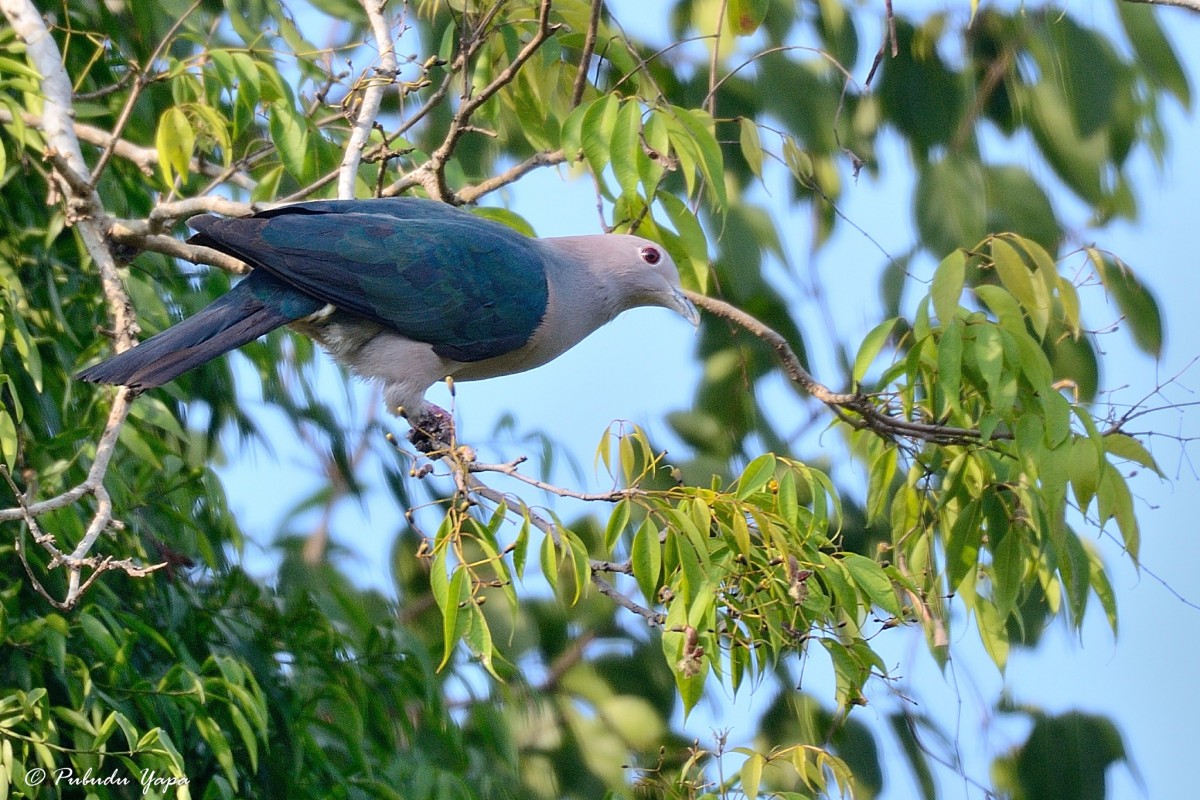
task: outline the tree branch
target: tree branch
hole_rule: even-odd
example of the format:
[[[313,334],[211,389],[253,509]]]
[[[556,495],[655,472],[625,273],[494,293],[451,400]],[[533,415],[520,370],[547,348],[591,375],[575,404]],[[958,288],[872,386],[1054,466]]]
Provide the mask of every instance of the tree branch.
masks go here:
[[[584,45],[573,87],[571,104],[572,108],[579,106],[587,85],[587,77],[595,47],[603,6],[603,0],[592,0],[591,13],[585,37]]]
[[[137,328],[132,307],[122,285],[103,229],[104,209],[85,164],[73,122],[72,84],[64,69],[61,54],[45,23],[30,0],[0,0],[0,7],[19,39],[25,43],[27,58],[42,77],[43,108],[40,122],[52,167],[52,180],[66,200],[68,222],[73,223],[97,270],[108,309],[116,348],[122,352],[135,344]],[[69,555],[64,555],[47,535],[40,533],[35,525],[29,525],[40,543],[51,555],[51,567],[66,566],[69,587],[60,607],[72,607],[103,570],[122,567],[109,559],[98,562],[88,555],[101,533],[114,524],[111,503],[103,484],[120,431],[135,393],[123,388],[117,392],[86,479],[76,487],[40,503],[29,504],[10,481],[19,507],[0,511],[0,520],[23,520],[30,523],[36,515],[73,504],[87,493],[97,497],[97,509],[82,540]],[[128,574],[143,573],[144,568],[122,561]],[[80,579],[84,566],[94,570],[86,580]]]
[[[666,619],[665,615],[640,605],[616,589],[613,585],[593,571],[592,576],[592,581],[600,593],[611,599],[618,605],[642,617],[652,627],[662,627]]]
[[[770,345],[788,378],[801,389],[833,409],[843,421],[856,428],[872,430],[882,435],[908,438],[944,444],[964,444],[982,441],[980,431],[931,423],[915,422],[895,416],[889,411],[889,406],[877,396],[860,392],[848,393],[836,393],[814,378],[803,366],[788,342],[781,334],[750,315],[719,299],[688,291],[684,292],[697,307],[737,325]],[[996,431],[991,438],[1007,438],[1005,432]]]
[[[153,174],[159,162],[158,152],[155,148],[142,146],[114,136],[111,132],[80,122],[73,122],[72,126],[77,140],[102,148],[111,147],[114,155],[131,163],[147,176]],[[258,185],[244,170],[236,169],[232,170],[194,157],[189,164],[189,171],[226,181],[250,192]],[[20,116],[23,122],[38,129],[42,129],[42,117],[24,111]],[[0,122],[12,122],[15,116],[6,108],[0,107]]]
[[[116,220],[109,225],[108,233],[113,241],[139,249],[163,254],[182,259],[195,264],[211,265],[235,275],[242,275],[248,273],[249,269],[242,261],[212,248],[189,244],[169,235],[154,233],[148,223],[134,220]]]
[[[102,151],[88,179],[89,184],[95,185],[115,151],[116,143],[129,120],[140,94],[149,81],[144,71],[138,70],[128,97],[112,129],[112,138]],[[145,68],[148,69],[162,54],[186,20],[201,4],[203,0],[195,0],[192,4],[175,22],[158,43],[146,62]]]
[[[546,166],[551,166],[563,163],[568,159],[562,149],[556,151],[536,153],[518,164],[501,173],[481,182],[474,186],[466,187],[458,191],[456,196],[459,203],[464,204],[476,203],[479,198],[514,182],[535,169]]]
[[[468,128],[471,117],[479,107],[512,81],[526,62],[530,59],[559,26],[550,24],[549,17],[552,4],[551,0],[542,0],[539,12],[538,26],[533,36],[506,67],[475,95],[468,94],[470,82],[464,73],[464,95],[459,107],[450,121],[446,135],[441,144],[431,155],[428,161],[413,172],[432,197],[444,201],[456,199],[446,183],[445,168],[459,141]],[[468,54],[462,54],[459,59],[465,67]]]
[[[362,100],[347,143],[339,172],[337,195],[339,199],[354,199],[357,174],[363,151],[380,109],[385,89],[395,81],[398,69],[389,20],[384,11],[386,0],[361,0],[361,4],[367,16],[379,54],[379,64],[376,70],[379,79],[370,81],[362,96]]]
[[[1125,2],[1137,4],[1143,4],[1155,6],[1165,6],[1183,8],[1195,12],[1200,13],[1200,0],[1125,0]]]
[[[553,485],[520,473],[517,467],[527,459],[523,456],[513,461],[503,464],[486,464],[472,461],[464,465],[468,473],[493,472],[506,475],[534,487],[555,495],[590,502],[617,502],[622,499],[644,494],[643,490],[633,487],[598,493],[583,493]]]

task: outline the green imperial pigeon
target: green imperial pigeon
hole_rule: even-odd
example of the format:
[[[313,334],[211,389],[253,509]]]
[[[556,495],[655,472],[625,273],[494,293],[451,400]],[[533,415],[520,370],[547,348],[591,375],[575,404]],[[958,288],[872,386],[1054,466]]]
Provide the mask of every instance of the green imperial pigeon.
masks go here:
[[[206,308],[135,347],[77,374],[81,380],[141,390],[159,386],[284,324],[311,337],[361,377],[380,380],[390,409],[403,409],[414,420],[445,415],[423,399],[428,388],[440,379],[474,380],[520,372],[549,362],[627,309],[640,306],[666,306],[697,325],[698,313],[681,291],[676,266],[661,245],[631,235],[595,235],[537,239],[527,237],[503,225],[433,201],[411,198],[316,202],[288,205],[243,218],[195,217],[187,223],[197,232],[188,242],[213,248],[251,265],[251,274]]]

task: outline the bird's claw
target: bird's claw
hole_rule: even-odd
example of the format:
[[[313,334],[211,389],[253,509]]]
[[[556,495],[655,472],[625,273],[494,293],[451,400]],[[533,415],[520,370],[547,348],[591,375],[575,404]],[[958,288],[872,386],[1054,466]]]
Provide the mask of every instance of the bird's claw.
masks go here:
[[[454,441],[454,421],[451,414],[438,406],[428,405],[420,415],[409,418],[411,428],[408,437],[413,446],[427,455],[435,452],[449,449]]]

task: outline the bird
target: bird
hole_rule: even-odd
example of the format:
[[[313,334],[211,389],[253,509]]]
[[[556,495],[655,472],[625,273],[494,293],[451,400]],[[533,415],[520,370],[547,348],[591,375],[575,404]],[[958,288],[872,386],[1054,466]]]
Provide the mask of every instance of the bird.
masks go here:
[[[187,242],[220,251],[249,265],[249,275],[204,309],[127,350],[78,373],[76,379],[143,391],[163,384],[282,325],[311,337],[355,375],[381,383],[388,408],[412,422],[443,430],[448,414],[424,398],[430,386],[448,377],[456,381],[485,379],[530,370],[559,356],[623,312],[638,306],[660,306],[673,310],[697,327],[699,313],[683,292],[674,260],[660,244],[634,235],[604,234],[542,238],[529,237],[503,224],[434,200],[405,197],[358,200],[321,200],[284,205],[243,217],[195,216],[186,223],[196,232]]]

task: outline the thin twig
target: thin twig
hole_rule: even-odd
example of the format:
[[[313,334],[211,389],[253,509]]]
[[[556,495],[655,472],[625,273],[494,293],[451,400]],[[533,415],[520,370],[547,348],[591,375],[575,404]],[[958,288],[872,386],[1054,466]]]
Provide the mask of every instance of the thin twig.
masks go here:
[[[470,204],[475,202],[484,195],[497,190],[516,181],[528,173],[541,167],[557,165],[567,160],[565,153],[562,149],[550,152],[542,152],[536,153],[518,164],[473,186],[463,188],[456,193],[457,202],[461,204]]]
[[[594,52],[603,6],[603,0],[592,0],[591,12],[587,32],[586,30],[584,45],[573,86],[571,108],[576,107],[580,104],[587,85],[587,76],[590,69],[590,63]]]
[[[445,168],[459,141],[469,125],[471,117],[479,107],[512,81],[526,62],[535,54],[549,37],[557,30],[558,26],[550,24],[549,19],[552,4],[551,0],[541,0],[537,28],[534,34],[508,65],[495,76],[485,87],[475,94],[469,94],[470,81],[464,76],[464,95],[457,110],[451,120],[444,139],[425,164],[415,171],[430,196],[441,201],[451,200],[452,194],[446,182]]]
[[[131,116],[137,101],[143,89],[149,82],[146,77],[147,72],[161,56],[187,18],[199,8],[204,0],[195,0],[192,4],[175,22],[159,42],[143,67],[137,74],[125,103],[111,131],[112,139],[104,148],[89,176],[88,183],[95,186],[115,151],[117,143]]]
[[[728,0],[721,0],[716,19],[709,64],[708,91],[705,100],[705,106],[710,116],[716,118],[716,96],[717,74],[720,61],[720,51],[722,36],[722,29],[727,12]]]
[[[860,392],[850,393],[836,393],[815,379],[803,366],[785,337],[752,316],[721,300],[685,290],[685,294],[699,308],[734,323],[770,345],[789,379],[804,391],[833,409],[846,423],[858,428],[865,428],[887,436],[895,436],[945,444],[964,444],[982,441],[982,434],[976,430],[931,423],[915,422],[888,414],[886,405],[881,408],[877,398]],[[1011,435],[1001,431],[992,434],[993,439],[1005,438]]]
[[[637,603],[619,591],[608,581],[593,572],[592,581],[600,593],[611,599],[618,605],[644,618],[651,627],[662,627],[665,623],[666,618],[663,614],[656,612]]]
[[[471,473],[492,472],[503,474],[534,487],[555,495],[590,502],[617,502],[623,499],[646,494],[643,490],[633,487],[598,493],[584,493],[556,486],[520,473],[517,467],[526,459],[522,457],[512,462],[501,464],[486,464],[474,462],[466,464],[466,471]]]

